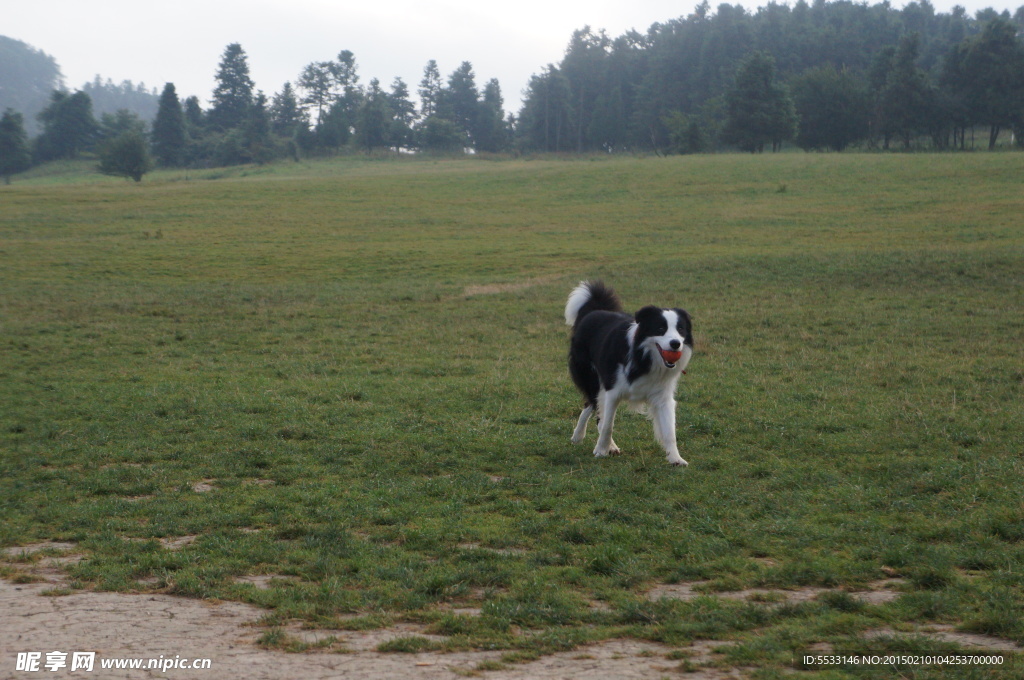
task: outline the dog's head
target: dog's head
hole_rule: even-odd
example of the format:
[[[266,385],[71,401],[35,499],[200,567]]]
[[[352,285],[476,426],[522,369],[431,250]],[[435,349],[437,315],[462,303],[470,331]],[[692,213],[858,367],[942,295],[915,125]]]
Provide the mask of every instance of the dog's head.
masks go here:
[[[656,362],[661,361],[667,369],[678,369],[685,371],[693,352],[692,323],[689,314],[681,309],[664,309],[652,306],[648,306],[639,310],[635,316],[635,329],[633,333],[634,347],[643,349]]]

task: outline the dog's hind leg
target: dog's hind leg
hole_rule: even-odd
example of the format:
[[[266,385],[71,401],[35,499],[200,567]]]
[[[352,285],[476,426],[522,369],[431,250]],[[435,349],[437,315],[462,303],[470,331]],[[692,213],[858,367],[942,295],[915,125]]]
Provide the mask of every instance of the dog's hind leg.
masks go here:
[[[618,400],[614,394],[606,391],[602,391],[599,398],[598,440],[594,450],[595,457],[605,457],[612,453],[620,453],[612,438],[612,432]]]
[[[581,413],[571,439],[573,444],[579,444],[585,437],[589,420],[595,410],[593,404],[587,404]]]

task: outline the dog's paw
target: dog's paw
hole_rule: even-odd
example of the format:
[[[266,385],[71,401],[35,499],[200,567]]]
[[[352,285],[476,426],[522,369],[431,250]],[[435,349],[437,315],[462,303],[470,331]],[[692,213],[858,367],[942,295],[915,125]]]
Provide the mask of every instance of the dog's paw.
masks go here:
[[[585,437],[585,433],[574,433],[571,439],[571,444],[578,444],[583,441]]]
[[[674,456],[670,455],[667,459],[669,464],[679,467],[683,467],[688,466],[687,461],[677,455]]]
[[[593,455],[598,458],[609,457],[609,450],[605,450],[595,449]]]

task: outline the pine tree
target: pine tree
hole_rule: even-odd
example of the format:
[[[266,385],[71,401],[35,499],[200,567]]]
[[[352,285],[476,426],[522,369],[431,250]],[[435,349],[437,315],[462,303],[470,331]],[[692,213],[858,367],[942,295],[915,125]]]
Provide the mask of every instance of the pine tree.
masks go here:
[[[357,71],[358,67],[353,53],[348,50],[343,50],[339,54],[333,70],[336,87],[339,93],[332,107],[331,114],[336,125],[343,126],[350,132],[356,125],[356,118],[364,97],[362,89],[358,84],[359,78]]]
[[[347,100],[355,107],[362,94],[359,84],[358,67],[354,54],[348,50],[343,50],[339,53],[337,61],[334,66],[334,76],[340,91],[341,98]]]
[[[520,115],[517,133],[521,136],[526,146],[543,151],[556,152],[569,150],[568,126],[572,116],[571,103],[571,90],[569,82],[554,65],[548,65],[541,74],[532,76],[528,86],[526,100]]]
[[[374,77],[371,81],[358,113],[356,128],[356,139],[359,147],[369,152],[375,149],[388,146],[390,141],[390,108],[385,94],[380,87],[379,80]]]
[[[315,113],[315,125],[318,130],[323,123],[324,118],[332,103],[337,96],[333,62],[328,61],[310,63],[304,68],[297,81],[298,86],[304,93],[300,103],[310,111]]]
[[[273,159],[275,153],[271,137],[271,122],[267,99],[263,91],[258,91],[250,110],[249,119],[243,128],[243,142],[252,161],[261,164],[268,162]]]
[[[307,92],[301,103],[316,107],[317,114],[316,131],[316,142],[319,147],[330,149],[342,147],[348,144],[355,128],[364,93],[358,84],[357,64],[353,52],[344,49],[339,54],[336,62],[317,62],[309,65],[300,77],[299,86]]]
[[[478,103],[479,95],[475,82],[475,76],[471,62],[465,61],[449,76],[447,88],[441,91],[441,95],[439,99],[437,115],[454,122],[463,133],[475,144],[474,136],[477,124],[479,108]]]
[[[181,165],[184,159],[186,142],[186,134],[184,114],[173,83],[167,83],[163,89],[157,114],[153,123],[152,138],[153,153],[159,163],[164,166],[172,167]]]
[[[438,101],[442,88],[442,83],[441,76],[436,60],[429,60],[424,69],[424,75],[419,87],[418,92],[421,103],[421,118],[426,119],[436,114]]]
[[[389,145],[396,149],[409,148],[413,146],[413,125],[417,118],[415,104],[411,101],[408,86],[400,77],[396,77],[392,83],[391,90],[387,97],[390,110],[391,126],[389,137]]]
[[[252,105],[255,85],[250,77],[247,56],[239,43],[232,43],[225,49],[216,76],[217,84],[213,94],[212,107],[209,113],[209,121],[217,129],[224,131],[240,127],[248,120],[249,110]]]
[[[478,151],[496,153],[507,150],[509,140],[505,126],[502,96],[499,81],[492,79],[486,84],[482,98],[478,106],[478,117],[475,127],[474,136],[476,140],[476,147]]]
[[[611,41],[603,31],[594,34],[589,26],[574,32],[560,66],[560,71],[569,80],[573,107],[572,134],[575,138],[576,150],[579,153],[592,146],[588,135],[595,111],[595,101],[607,90],[606,75]]]
[[[12,175],[26,170],[31,167],[31,155],[22,115],[8,108],[0,118],[0,176],[3,176],[5,184],[10,184]]]
[[[305,125],[306,120],[299,104],[298,99],[290,82],[285,82],[282,90],[273,97],[270,108],[271,129],[274,134],[288,138],[295,136],[301,126]]]
[[[198,97],[194,96],[189,96],[184,103],[184,117],[186,125],[186,131],[191,135],[195,135],[205,127],[206,123],[206,116],[200,104]]]
[[[269,137],[271,130],[271,121],[267,97],[262,91],[258,91],[251,106],[249,118],[246,125],[246,131],[249,138],[258,141],[264,141]]]

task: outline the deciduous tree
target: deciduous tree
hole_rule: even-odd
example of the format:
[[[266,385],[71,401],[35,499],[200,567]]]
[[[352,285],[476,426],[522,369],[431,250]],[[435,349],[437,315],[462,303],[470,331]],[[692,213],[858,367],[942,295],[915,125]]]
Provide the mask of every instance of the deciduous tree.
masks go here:
[[[737,70],[734,83],[725,95],[727,114],[723,134],[725,141],[744,151],[761,152],[769,143],[773,151],[780,149],[782,142],[792,138],[796,131],[797,119],[793,102],[786,88],[777,82],[774,59],[763,52],[755,52],[742,61]]]
[[[918,135],[929,131],[931,112],[935,105],[935,96],[926,73],[917,64],[920,41],[918,34],[912,34],[903,37],[896,49],[880,100],[881,119],[884,131],[902,140],[904,149],[909,150],[914,139]]]
[[[469,141],[465,134],[455,122],[435,116],[431,116],[424,121],[417,131],[420,149],[428,153],[451,154],[462,154],[465,148],[469,145]]]
[[[79,91],[69,95],[60,91],[54,91],[51,97],[51,103],[38,115],[43,127],[43,132],[35,141],[35,157],[41,161],[73,158],[94,144],[97,137],[98,125],[93,115],[91,101],[88,95]]]
[[[688,116],[676,110],[667,115],[662,122],[668,133],[669,143],[668,150],[673,153],[684,154],[700,153],[708,149],[707,135],[699,120],[694,116]]]
[[[135,113],[126,109],[121,109],[113,113],[104,113],[100,118],[98,130],[98,141],[104,141],[118,136],[126,132],[137,132],[142,135],[146,136],[147,123]]]
[[[99,171],[105,174],[129,178],[139,183],[143,176],[152,169],[152,162],[145,137],[136,130],[131,130],[106,141],[101,145]]]
[[[1017,36],[1017,28],[1008,21],[999,18],[987,24],[981,34],[971,39],[965,44],[960,67],[958,89],[964,93],[973,120],[989,126],[989,149],[994,148],[1001,130],[1021,123],[1024,118],[1024,47]]]
[[[797,113],[800,118],[799,131],[796,137],[796,143],[805,150],[827,150],[842,151],[867,135],[869,110],[867,90],[862,81],[846,71],[837,71],[831,64],[808,71],[793,83],[793,97]]]
[[[12,175],[26,170],[31,167],[31,155],[22,115],[8,108],[0,118],[0,174],[4,179],[4,184],[10,184]]]

